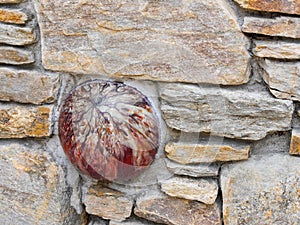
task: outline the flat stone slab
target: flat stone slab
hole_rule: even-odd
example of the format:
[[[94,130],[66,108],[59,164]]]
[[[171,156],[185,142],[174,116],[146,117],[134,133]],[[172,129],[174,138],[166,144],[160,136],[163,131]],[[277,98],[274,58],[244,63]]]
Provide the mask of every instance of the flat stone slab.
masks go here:
[[[0,21],[6,23],[21,24],[25,24],[28,19],[27,15],[24,13],[18,10],[0,9]]]
[[[179,84],[166,84],[160,86],[161,109],[163,114],[163,117],[170,128],[187,132],[200,132],[223,137],[251,140],[258,140],[263,138],[269,133],[277,131],[285,131],[291,129],[291,124],[292,114],[294,109],[292,101],[277,99],[274,98],[266,92],[248,92],[245,90],[235,90],[223,88],[217,89],[213,87]]]
[[[27,45],[32,44],[36,42],[36,35],[33,28],[25,27],[20,27],[12,25],[4,24],[0,24],[0,43],[5,44],[19,46]]]
[[[234,12],[226,0],[201,0],[188,2],[184,1],[121,1],[101,2],[89,0],[82,2],[75,0],[59,0],[52,2],[45,0],[38,1],[34,0],[35,5],[38,15],[42,41],[42,59],[44,67],[50,70],[86,74],[97,74],[101,73],[114,78],[128,78],[175,82],[206,83],[229,85],[236,85],[246,83],[249,78],[249,55],[247,51],[250,42],[241,32]]]
[[[223,217],[225,225],[252,224],[299,224],[300,206],[299,202],[300,196],[300,158],[282,154],[270,154],[262,156],[253,156],[247,161],[224,165],[221,170],[221,185],[223,200]]]
[[[0,63],[14,65],[20,65],[29,64],[35,62],[34,55],[33,51],[26,50],[9,47],[5,47],[4,46],[0,47]]]

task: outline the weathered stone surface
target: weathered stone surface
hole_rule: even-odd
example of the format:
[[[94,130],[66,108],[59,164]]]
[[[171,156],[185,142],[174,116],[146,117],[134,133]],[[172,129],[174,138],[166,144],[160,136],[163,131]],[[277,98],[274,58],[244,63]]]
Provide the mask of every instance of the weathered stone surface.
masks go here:
[[[50,136],[52,132],[51,126],[52,106],[39,106],[35,107],[29,106],[17,106],[12,104],[10,105],[0,105],[0,138],[13,138],[36,137],[41,137]]]
[[[2,46],[1,48],[0,46],[0,63],[15,65],[20,65],[33,63],[35,61],[34,57],[34,53],[31,51],[14,48],[10,47],[6,47]]]
[[[223,217],[225,225],[250,224],[298,224],[300,220],[300,158],[281,154],[257,156],[252,157],[247,161],[241,162],[228,165],[224,165],[221,171],[221,185],[223,196]]]
[[[289,37],[292,38],[300,38],[300,18],[296,17],[283,17],[269,18],[247,17],[247,15],[244,19],[244,22],[242,27],[242,31],[248,33],[253,33],[266,35],[271,36]]]
[[[58,91],[60,83],[58,75],[53,75],[43,74],[39,72],[32,71],[16,70],[4,68],[0,68],[0,83],[6,84],[1,86],[0,93],[0,101],[14,101],[24,103],[31,103],[35,104],[48,103],[52,103],[57,99]]]
[[[249,77],[248,65],[249,57],[247,50],[249,44],[247,38],[241,33],[233,11],[225,0],[175,1],[109,1],[101,2],[88,0],[83,3],[73,0],[61,0],[53,2],[43,0],[41,1],[34,1],[38,12],[42,38],[42,55],[44,67],[51,70],[73,72],[99,74],[99,72],[115,77],[133,77],[137,79],[146,79],[164,81],[178,81],[196,83],[208,83],[230,85],[246,83]]]
[[[13,4],[18,3],[20,3],[24,0],[0,0],[0,4],[5,4],[9,3]]]
[[[260,1],[254,0],[233,0],[236,2],[242,7],[246,9],[261,11],[273,12],[277,12],[291,14],[296,14],[300,15],[300,4],[299,0],[271,0],[273,1],[267,0],[258,0]]]
[[[169,127],[187,132],[209,132],[214,135],[240,139],[257,140],[264,138],[266,134],[276,131],[284,131],[291,129],[291,121],[293,109],[293,105],[292,101],[275,99],[267,93],[263,92],[248,92],[245,90],[238,90],[210,87],[204,87],[192,85],[176,84],[167,84],[160,86],[161,91],[160,95],[162,104],[161,108],[165,121]]]
[[[131,200],[126,197],[120,192],[110,189],[98,186],[94,186],[89,189],[89,193],[87,193],[83,200],[86,207],[86,210],[89,214],[96,215],[105,219],[108,219],[120,222],[123,221],[131,215],[133,204],[132,200]]]
[[[26,14],[22,12],[17,10],[1,9],[0,10],[0,22],[8,23],[19,24],[25,24],[28,19],[27,15]]]
[[[83,224],[83,218],[75,212],[69,203],[69,192],[66,184],[64,170],[59,166],[53,162],[53,158],[39,146],[31,142],[19,144],[15,143],[9,143],[6,141],[1,141],[0,150],[0,168],[1,172],[0,187],[0,224],[15,224],[30,225],[34,224],[45,225],[53,225],[70,224],[79,225]]]
[[[226,145],[200,144],[180,143],[175,143],[171,142],[165,146],[165,150],[168,158],[179,163],[184,164],[204,163],[215,162],[222,162],[243,160],[248,159],[249,156],[250,146],[241,146],[237,147]]]
[[[277,41],[267,41],[255,40],[254,42],[255,46],[252,51],[253,51],[254,55],[258,56],[259,57],[268,58],[289,59],[300,59],[300,43],[298,42],[293,43],[289,42]]]
[[[294,128],[292,131],[291,141],[290,146],[290,154],[293,155],[300,155],[300,129],[298,128]]]
[[[267,83],[272,94],[278,98],[295,100],[300,102],[300,62],[284,62],[269,60],[265,60],[260,62],[261,67],[264,69],[263,78],[266,83]]]
[[[216,181],[217,180],[209,179],[196,179],[180,177],[173,177],[167,180],[166,180],[161,183],[161,190],[167,194],[168,195],[173,197],[177,197],[192,200],[196,200],[202,202],[206,204],[214,204],[218,194],[218,185]]]
[[[136,219],[130,219],[123,222],[119,222],[111,221],[110,220],[109,225],[155,225],[155,224],[149,221],[150,222],[146,221],[140,221]]]
[[[90,218],[91,218],[89,223],[87,224],[90,225],[107,225],[107,221],[104,220],[96,216],[90,216]]]
[[[25,45],[31,44],[35,43],[36,39],[36,35],[33,29],[31,28],[25,27],[21,27],[10,25],[4,24],[0,24],[0,43],[5,44],[20,46]]]
[[[216,204],[212,205],[206,205],[200,202],[187,200],[176,198],[155,195],[137,199],[137,207],[133,210],[136,215],[155,222],[160,223],[172,225],[180,225],[185,224],[194,225],[198,224],[209,225],[217,225],[221,224],[220,213],[220,209]]]
[[[218,176],[218,172],[220,167],[220,165],[216,164],[204,164],[206,163],[196,164],[184,165],[176,163],[170,160],[166,159],[166,165],[169,171],[173,172],[174,174],[181,175],[189,176],[194,177],[211,177]]]

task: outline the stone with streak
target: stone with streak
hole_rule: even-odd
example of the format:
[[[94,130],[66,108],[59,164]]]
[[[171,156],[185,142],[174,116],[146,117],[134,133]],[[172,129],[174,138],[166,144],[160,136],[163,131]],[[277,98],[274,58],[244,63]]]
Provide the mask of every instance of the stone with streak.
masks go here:
[[[260,62],[261,67],[264,69],[263,76],[264,81],[268,84],[270,90],[273,95],[278,98],[287,99],[298,101],[300,101],[300,62],[285,62],[270,60],[267,59]]]
[[[0,9],[0,22],[8,23],[19,24],[25,24],[28,19],[27,15],[24,13],[18,10]]]
[[[17,70],[5,68],[0,68],[0,83],[4,83],[6,85],[1,87],[0,92],[0,101],[14,101],[24,103],[34,103],[32,104],[50,103],[56,101],[60,84],[59,76],[56,74],[44,74],[40,72],[33,71]]]
[[[231,146],[224,144],[225,145],[203,144],[197,144],[183,143],[181,142],[177,143],[169,142],[165,147],[165,151],[168,158],[179,163],[184,164],[206,163],[215,162],[220,162],[235,161],[244,160],[248,159],[250,150],[250,146]]]
[[[13,4],[20,3],[24,0],[0,0],[0,4]]]
[[[38,145],[32,142],[13,143],[6,141],[2,141],[0,148],[0,166],[1,170],[0,189],[0,224],[15,224],[30,225],[34,224],[45,225],[57,225],[66,224],[79,225],[83,224],[83,217],[77,214],[70,204],[69,195],[69,190],[66,184],[65,175],[63,168],[55,163],[53,158]]]
[[[184,165],[174,162],[170,160],[166,159],[166,163],[167,169],[177,175],[183,175],[193,177],[213,177],[218,176],[218,172],[220,167],[220,166],[221,165],[209,163],[211,164],[206,163],[196,164]]]
[[[10,47],[6,47],[2,46],[1,48],[0,46],[0,63],[7,64],[16,65],[20,65],[29,64],[35,62],[34,55],[34,54],[32,51],[15,48]]]
[[[221,171],[221,185],[223,200],[223,217],[225,225],[252,224],[299,224],[300,206],[300,158],[291,156],[287,154],[271,154],[262,156],[253,156],[247,161],[232,164],[224,165]]]
[[[19,46],[27,45],[32,44],[36,42],[36,35],[34,31],[34,29],[27,27],[20,27],[12,25],[4,24],[0,24],[0,42],[1,44],[5,44]]]
[[[235,90],[223,88],[208,87],[182,84],[166,84],[160,86],[161,108],[165,121],[169,127],[186,132],[203,132],[225,137],[252,140],[258,140],[263,138],[269,133],[290,130],[291,126],[292,113],[294,108],[292,101],[275,99],[266,92],[252,92],[244,90]]]
[[[89,0],[82,2],[75,0],[58,0],[54,2],[43,0],[39,1],[35,0],[35,6],[38,13],[42,39],[42,59],[44,67],[50,70],[71,72],[87,74],[96,74],[103,73],[112,77],[117,77],[176,82],[207,83],[230,85],[236,85],[246,83],[249,78],[249,55],[247,51],[250,43],[241,32],[234,12],[226,0],[174,1],[151,1],[147,0],[137,1],[95,1]]]
[[[292,133],[290,145],[290,151],[289,151],[291,155],[300,155],[300,128],[294,128],[292,131]]]
[[[218,194],[218,185],[216,180],[210,179],[196,179],[180,177],[173,177],[167,180],[166,180],[161,183],[161,190],[167,194],[168,195],[174,197],[182,198],[190,200],[194,200],[199,201],[206,204],[214,204]]]
[[[268,18],[250,17],[246,16],[244,19],[244,22],[242,26],[242,31],[246,33],[250,33],[261,34],[269,36],[276,36],[283,37],[296,38],[300,38],[300,18],[296,17],[284,17]]]
[[[276,12],[283,13],[300,15],[300,1],[298,0],[248,0],[233,0],[237,3],[242,7],[246,9],[261,11],[272,12]]]
[[[252,51],[256,56],[266,58],[289,59],[300,59],[300,43],[298,42],[293,42],[275,41],[271,41],[255,40],[254,42],[255,46],[252,50]]]
[[[221,225],[220,210],[217,204],[210,205],[206,205],[200,202],[170,197],[153,195],[155,196],[142,197],[137,200],[136,206],[133,212],[138,216],[154,222],[172,225],[180,225],[184,224],[195,225],[199,224],[204,225]]]
[[[46,137],[52,135],[52,126],[51,122],[52,112],[52,106],[25,106],[10,104],[9,105],[5,104],[6,105],[0,105],[0,138],[13,138],[36,137]]]
[[[130,217],[133,205],[133,202],[122,193],[111,189],[99,186],[94,186],[89,189],[88,193],[84,196],[83,203],[85,204],[87,213],[101,217],[105,219],[108,219],[120,222],[124,221],[126,218]]]

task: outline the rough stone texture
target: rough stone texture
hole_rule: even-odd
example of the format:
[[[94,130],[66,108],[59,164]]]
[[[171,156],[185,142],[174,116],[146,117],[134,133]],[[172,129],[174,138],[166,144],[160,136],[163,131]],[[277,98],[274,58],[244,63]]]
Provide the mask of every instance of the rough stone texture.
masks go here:
[[[182,199],[155,195],[137,199],[137,207],[133,210],[136,215],[155,222],[160,223],[172,225],[180,225],[185,224],[194,225],[198,224],[205,225],[221,225],[220,213],[220,209],[216,204],[212,205],[206,205],[202,203],[196,201],[184,200]]]
[[[136,219],[130,219],[128,220],[123,222],[119,222],[111,221],[110,220],[109,225],[155,225],[155,224],[149,221],[150,222],[146,221],[140,221]]]
[[[6,68],[0,68],[0,82],[6,85],[1,86],[0,93],[0,101],[14,101],[24,103],[31,103],[35,104],[48,103],[52,103],[57,99],[58,91],[60,83],[58,75],[49,75],[34,71],[15,70]]]
[[[218,170],[219,172],[220,165],[216,164],[196,164],[184,165],[176,163],[170,160],[167,159],[165,160],[168,170],[178,175],[182,175],[194,177],[213,177],[218,176]]]
[[[196,83],[208,83],[230,85],[246,83],[249,77],[248,65],[249,57],[247,50],[249,42],[241,32],[234,13],[228,3],[224,0],[176,1],[107,1],[101,2],[89,0],[82,2],[71,0],[60,0],[53,2],[45,0],[39,1],[35,0],[35,4],[39,17],[42,39],[42,55],[44,67],[51,70],[84,73],[100,74],[99,72],[115,77],[132,77],[136,79],[146,79],[164,81],[176,81]]]
[[[300,158],[290,156],[281,154],[257,156],[252,157],[247,161],[223,166],[221,172],[221,185],[223,196],[223,217],[225,225],[248,224],[299,224],[300,218],[300,167]]]
[[[271,36],[276,36],[294,38],[300,38],[300,18],[294,17],[283,17],[269,18],[247,17],[248,16],[244,17],[244,22],[242,26],[242,31],[248,33],[253,33],[266,35]]]
[[[52,106],[39,106],[35,107],[29,106],[17,106],[12,104],[8,105],[0,105],[0,138],[13,138],[36,137],[43,137],[50,136],[52,132],[51,126]]]
[[[211,180],[205,179],[195,179],[180,177],[173,177],[161,183],[161,190],[167,194],[168,195],[173,197],[177,197],[192,200],[196,200],[202,202],[206,204],[214,204],[218,194],[218,185],[216,181],[217,180],[209,179]]]
[[[298,42],[293,42],[295,43],[290,42],[278,41],[267,41],[255,40],[254,42],[255,46],[252,50],[252,51],[256,56],[266,58],[290,59],[300,59],[300,43]]]
[[[264,92],[249,92],[245,91],[211,87],[204,87],[192,85],[174,84],[161,85],[161,91],[160,95],[162,103],[161,109],[165,120],[169,127],[187,132],[209,132],[214,135],[240,139],[257,140],[264,138],[266,134],[276,131],[284,131],[290,129],[293,109],[293,105],[291,101],[275,99]]]
[[[19,27],[11,25],[4,24],[0,24],[0,43],[5,44],[13,45],[18,46],[26,45],[35,43],[36,39],[36,35],[33,29],[32,28],[24,27]]]
[[[233,0],[237,3],[242,7],[246,9],[271,12],[277,12],[291,14],[295,14],[300,15],[300,4],[299,0],[271,0],[273,1],[267,0]]]
[[[0,63],[6,64],[17,65],[29,64],[34,62],[35,61],[34,57],[34,53],[31,51],[14,48],[10,47],[6,47],[2,46],[1,48],[0,46]]]
[[[182,143],[175,143],[171,142],[165,146],[165,150],[168,158],[179,163],[184,164],[204,163],[215,162],[222,162],[243,160],[248,159],[249,156],[250,146],[243,146],[237,147],[226,145],[214,145]]]
[[[10,3],[15,4],[16,3],[20,3],[24,0],[0,0],[0,4],[5,4]]]
[[[266,83],[267,83],[272,94],[278,98],[300,101],[300,62],[284,62],[269,60],[265,60],[260,62],[261,67],[264,69],[263,78]]]
[[[0,166],[1,170],[0,189],[0,224],[33,225],[31,224],[50,225],[72,224],[77,225],[83,224],[82,217],[76,213],[74,209],[69,206],[69,192],[66,183],[63,169],[54,162],[50,155],[43,150],[37,145],[33,143],[24,143],[20,144],[1,141],[0,150]]]
[[[104,220],[96,216],[90,216],[90,218],[91,218],[89,223],[87,224],[90,225],[107,225],[107,221]]]
[[[300,155],[300,128],[294,128],[292,131],[291,141],[290,146],[290,154],[293,155]]]
[[[90,188],[88,193],[86,195],[83,200],[84,204],[85,204],[87,213],[101,217],[105,219],[108,219],[120,222],[123,221],[131,215],[133,204],[132,200],[131,200],[126,197],[120,192],[110,189],[98,186],[95,186]]]
[[[25,24],[28,19],[27,15],[24,13],[18,10],[12,10],[4,9],[0,9],[0,22],[8,23],[19,24]]]

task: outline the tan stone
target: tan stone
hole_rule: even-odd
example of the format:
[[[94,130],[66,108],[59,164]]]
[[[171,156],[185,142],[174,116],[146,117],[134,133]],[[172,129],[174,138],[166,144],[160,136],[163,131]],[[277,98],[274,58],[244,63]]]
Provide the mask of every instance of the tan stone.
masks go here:
[[[300,4],[299,0],[271,0],[273,1],[267,0],[233,0],[236,2],[242,7],[246,9],[256,10],[258,11],[277,12],[291,14],[296,14],[300,15]]]
[[[6,84],[0,88],[0,101],[14,101],[24,103],[31,103],[35,104],[48,103],[52,103],[57,99],[58,91],[60,83],[58,75],[41,74],[40,72],[32,71],[16,70],[4,68],[0,68],[0,83]]]
[[[8,23],[19,24],[25,24],[28,19],[27,15],[26,14],[22,12],[17,10],[1,9],[0,10],[0,22]]]
[[[25,0],[0,0],[0,4],[13,4],[20,3]]]
[[[237,147],[226,145],[214,145],[198,144],[180,143],[176,143],[170,142],[165,146],[165,150],[168,158],[179,163],[184,164],[204,163],[213,162],[221,162],[243,160],[248,159],[249,156],[250,146],[241,146]]]
[[[300,18],[296,17],[283,17],[269,18],[247,17],[247,15],[244,19],[244,22],[242,26],[242,31],[248,33],[253,33],[266,35],[271,36],[276,36],[294,38],[300,38]]]
[[[161,183],[161,190],[170,196],[182,198],[190,200],[196,200],[202,202],[206,204],[214,204],[218,194],[218,185],[216,181],[217,180],[209,179],[195,179],[180,177],[173,177],[167,180],[166,180]]]
[[[120,222],[125,220],[126,218],[130,217],[133,205],[133,201],[128,198],[120,192],[107,188],[99,186],[95,186],[90,188],[83,201],[86,207],[86,210],[89,214],[96,215],[105,219],[108,219]]]
[[[260,61],[260,66],[264,69],[263,78],[266,83],[267,83],[272,94],[278,98],[300,101],[300,62],[284,62],[265,59],[267,60]]]
[[[68,185],[66,185],[65,174],[63,168],[56,164],[50,154],[43,150],[41,146],[31,142],[13,143],[2,140],[0,147],[0,168],[1,172],[0,199],[0,224],[15,224],[30,225],[34,224],[45,225],[57,225],[66,224],[79,225],[83,224],[83,218],[74,211],[70,204]]]
[[[298,42],[292,43],[294,42],[274,41],[269,41],[255,40],[254,42],[255,46],[252,50],[255,56],[266,58],[289,59],[300,59],[300,43]]]
[[[170,197],[153,195],[153,196],[144,197],[137,200],[136,207],[133,212],[138,216],[158,223],[173,225],[183,225],[181,224],[196,225],[200,224],[203,225],[221,225],[220,211],[219,207],[215,204],[211,205],[206,205],[197,201],[193,201]]]
[[[50,136],[52,132],[51,126],[52,106],[39,106],[35,107],[31,106],[18,106],[12,104],[8,105],[0,105],[0,138],[13,138],[36,137],[41,137]]]
[[[32,44],[36,42],[36,35],[34,31],[34,29],[27,27],[21,27],[10,25],[4,24],[0,24],[0,43],[5,44],[20,46],[25,45]]]
[[[82,2],[75,0],[58,0],[54,2],[43,0],[39,1],[35,0],[36,9],[39,15],[39,24],[41,29],[42,45],[42,59],[44,67],[50,70],[71,72],[87,74],[97,74],[101,73],[111,77],[116,77],[178,82],[207,83],[230,85],[236,85],[246,83],[249,77],[249,55],[247,51],[250,42],[241,32],[234,13],[226,0],[174,1],[113,1],[104,3],[97,1],[89,0]]]
[[[0,63],[15,65],[20,65],[33,63],[35,61],[33,52],[31,51],[14,48],[10,47],[6,47],[2,46],[1,48],[0,46]]]
[[[294,128],[292,131],[291,141],[290,146],[290,151],[289,151],[291,155],[300,155],[300,129],[298,128]]]

